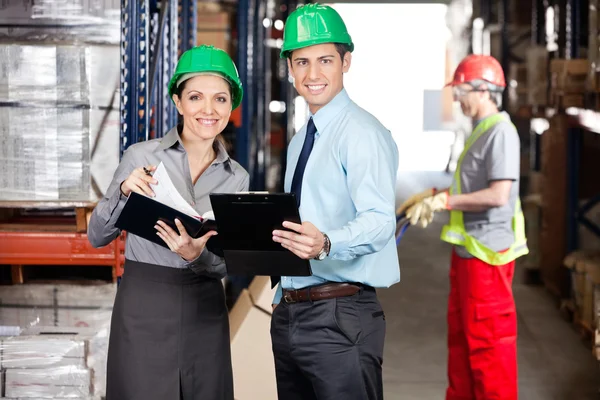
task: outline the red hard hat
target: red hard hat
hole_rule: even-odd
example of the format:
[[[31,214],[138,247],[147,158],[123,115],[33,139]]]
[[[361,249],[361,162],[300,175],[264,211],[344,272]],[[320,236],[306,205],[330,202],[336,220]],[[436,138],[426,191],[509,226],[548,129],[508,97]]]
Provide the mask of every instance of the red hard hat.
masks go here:
[[[485,55],[469,55],[461,61],[455,71],[453,81],[448,83],[446,86],[453,86],[477,80],[483,80],[500,87],[506,87],[505,77],[501,65],[494,57]]]

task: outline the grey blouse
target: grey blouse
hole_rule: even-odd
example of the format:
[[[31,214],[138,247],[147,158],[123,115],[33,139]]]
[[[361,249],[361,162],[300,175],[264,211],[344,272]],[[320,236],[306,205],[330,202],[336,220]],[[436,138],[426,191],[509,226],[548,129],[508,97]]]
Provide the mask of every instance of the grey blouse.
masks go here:
[[[187,154],[180,139],[177,128],[173,128],[161,139],[155,139],[131,145],[124,153],[121,161],[115,172],[113,179],[104,197],[95,208],[88,225],[88,239],[95,248],[105,246],[120,235],[120,230],[114,226],[127,200],[120,190],[120,185],[135,168],[163,163],[173,183],[181,195],[201,215],[212,209],[209,196],[210,193],[231,193],[249,190],[249,176],[242,166],[230,158],[222,144],[217,140],[217,156],[215,160],[198,179],[194,186],[192,183]],[[223,259],[205,249],[197,259],[188,262],[170,250],[134,235],[127,234],[125,257],[130,260],[177,268],[185,268],[192,267],[196,272],[220,279],[226,275],[225,263]]]

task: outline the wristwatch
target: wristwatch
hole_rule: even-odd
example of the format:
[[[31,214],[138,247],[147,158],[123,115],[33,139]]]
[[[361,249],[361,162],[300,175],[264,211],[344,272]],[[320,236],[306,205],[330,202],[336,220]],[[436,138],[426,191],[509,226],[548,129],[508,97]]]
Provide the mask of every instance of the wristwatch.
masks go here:
[[[329,237],[324,233],[322,233],[324,237],[324,242],[323,247],[320,252],[319,252],[315,258],[315,260],[319,260],[319,261],[323,260],[329,255],[331,244]]]

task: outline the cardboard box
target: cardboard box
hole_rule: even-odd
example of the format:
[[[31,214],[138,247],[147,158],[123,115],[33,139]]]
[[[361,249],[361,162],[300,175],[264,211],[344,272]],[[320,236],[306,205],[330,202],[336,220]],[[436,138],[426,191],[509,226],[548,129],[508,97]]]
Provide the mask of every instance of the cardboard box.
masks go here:
[[[230,17],[228,13],[224,11],[214,12],[200,12],[199,10],[197,20],[197,31],[222,31],[230,29]]]
[[[589,60],[585,59],[554,59],[550,61],[551,84],[552,90],[563,93],[584,93],[588,84],[588,78],[591,68]]]
[[[230,46],[231,38],[231,30],[230,17],[229,13],[223,11],[217,12],[200,12],[199,10],[197,21],[197,37],[196,41],[197,45],[212,45],[225,51],[231,55],[231,50]]]
[[[90,397],[90,371],[86,369],[74,367],[59,367],[48,369],[9,369],[5,371],[5,393],[6,397],[13,397],[17,398],[22,397],[28,398],[35,397],[56,399],[61,397],[72,398]]]
[[[271,282],[270,277],[264,276],[256,276],[253,280],[248,289],[249,293],[254,305],[259,308],[268,313],[268,314],[272,314],[272,307],[274,296],[275,296],[276,288],[271,289]]]
[[[234,380],[235,400],[277,400],[277,395],[275,371],[270,332],[270,316],[252,303],[252,299],[248,290],[243,290],[230,313],[231,350]]]
[[[230,40],[230,36],[229,32],[219,31],[201,31],[197,30],[197,45],[211,45],[215,47],[219,48],[225,51],[231,55]]]

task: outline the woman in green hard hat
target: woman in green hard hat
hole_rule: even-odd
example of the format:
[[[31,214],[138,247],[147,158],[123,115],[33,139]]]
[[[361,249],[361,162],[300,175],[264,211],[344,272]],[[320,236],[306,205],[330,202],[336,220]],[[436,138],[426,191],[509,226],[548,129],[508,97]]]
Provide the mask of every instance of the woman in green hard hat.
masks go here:
[[[108,353],[107,400],[158,400],[173,399],[196,400],[234,400],[228,318],[221,278],[225,276],[224,260],[206,249],[207,240],[217,232],[212,231],[197,239],[191,238],[178,220],[174,230],[159,220],[155,222],[156,234],[164,246],[131,234],[127,235],[124,273],[114,304]],[[152,173],[162,164],[179,195],[201,216],[211,211],[209,193],[247,191],[249,179],[247,172],[229,157],[219,137],[228,122],[232,110],[240,104],[243,91],[235,65],[225,51],[209,46],[200,46],[187,51],[181,57],[168,89],[183,122],[166,133],[162,138],[131,145],[125,153],[106,194],[94,210],[88,229],[89,240],[94,247],[105,246],[121,234],[115,224],[131,192],[154,197],[153,185],[160,184]]]
[[[350,68],[353,43],[340,15],[333,8],[317,4],[309,4],[292,11],[286,22],[281,56],[287,58],[289,71],[298,92],[309,104],[310,118],[292,139],[288,147],[285,190],[295,194],[303,224],[285,223],[285,227],[294,231],[274,230],[273,240],[302,258],[310,260],[313,274],[308,277],[281,277],[274,301],[271,329],[279,398],[287,400],[383,400],[382,365],[386,321],[374,287],[388,287],[398,282],[400,277],[395,237],[395,187],[398,164],[398,151],[390,132],[375,118],[351,100],[343,85],[343,76]]]

